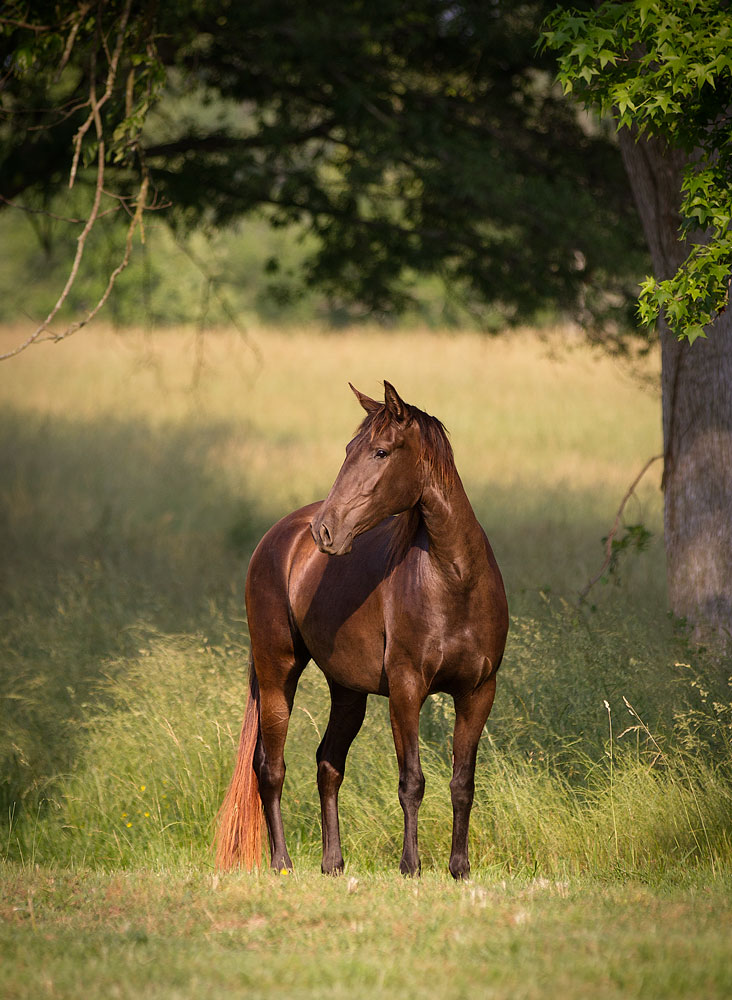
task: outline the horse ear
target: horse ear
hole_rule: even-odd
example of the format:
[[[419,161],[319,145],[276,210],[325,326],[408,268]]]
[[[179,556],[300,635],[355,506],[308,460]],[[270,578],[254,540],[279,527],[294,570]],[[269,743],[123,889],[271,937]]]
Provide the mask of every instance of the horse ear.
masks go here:
[[[381,408],[382,404],[362,393],[358,390],[349,382],[350,387],[360,404],[367,413],[372,413],[376,410]]]
[[[408,412],[407,405],[399,396],[395,388],[386,380],[384,381],[385,403],[386,407],[397,422],[402,422],[406,419]]]

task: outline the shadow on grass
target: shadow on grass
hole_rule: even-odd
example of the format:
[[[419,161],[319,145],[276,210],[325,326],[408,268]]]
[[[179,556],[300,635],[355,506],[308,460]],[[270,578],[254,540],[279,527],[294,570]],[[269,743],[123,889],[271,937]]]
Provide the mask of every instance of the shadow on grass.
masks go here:
[[[119,419],[102,423],[38,418],[5,408],[0,419],[0,550],[2,554],[0,584],[0,716],[0,809],[4,821],[25,802],[33,802],[48,780],[71,767],[79,740],[79,724],[111,662],[138,655],[141,628],[167,633],[197,634],[214,639],[225,623],[243,619],[243,584],[248,552],[271,522],[246,488],[246,471],[242,470],[242,491],[235,493],[212,468],[212,455],[231,432],[230,424],[152,425],[141,421]]]

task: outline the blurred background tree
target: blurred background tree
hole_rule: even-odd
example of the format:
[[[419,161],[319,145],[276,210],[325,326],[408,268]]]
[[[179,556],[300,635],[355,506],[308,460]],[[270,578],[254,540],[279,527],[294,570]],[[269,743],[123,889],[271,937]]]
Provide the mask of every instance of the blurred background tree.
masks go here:
[[[317,316],[339,323],[366,316],[393,322],[406,316],[437,324],[471,321],[487,329],[569,315],[609,347],[623,347],[633,331],[638,282],[652,258],[657,278],[646,282],[642,316],[649,322],[662,310],[666,539],[671,605],[677,616],[711,623],[716,635],[732,630],[732,397],[726,314],[714,323],[715,337],[701,347],[705,323],[724,305],[728,270],[728,153],[730,14],[723,0],[633,0],[629,3],[559,5],[542,51],[536,46],[552,4],[433,0],[341,0],[321,10],[299,0],[254,0],[249,5],[183,0],[174,6],[118,0],[10,1],[0,16],[3,66],[0,189],[5,205],[19,206],[39,237],[34,250],[15,223],[3,232],[14,261],[6,270],[5,310],[33,301],[34,327],[11,354],[40,339],[62,339],[97,313],[121,278],[113,305],[120,321],[228,320],[248,310],[268,318]],[[572,85],[590,110],[568,101],[557,82],[556,49],[565,89]],[[692,223],[717,232],[714,241],[693,239]],[[678,230],[696,246],[686,265]],[[668,315],[685,341],[668,336]],[[617,136],[612,115],[631,130]],[[57,272],[62,292],[48,283]]]
[[[568,103],[555,83],[553,58],[535,51],[542,21],[553,4],[382,0],[368,5],[345,0],[318,11],[304,2],[205,3],[186,0],[174,6],[113,0],[7,4],[0,18],[3,67],[0,186],[4,200],[32,212],[24,226],[3,212],[4,239],[23,272],[39,279],[36,304],[52,310],[64,266],[68,267],[97,191],[102,191],[76,284],[63,304],[75,313],[94,308],[116,266],[132,262],[111,302],[120,321],[139,321],[144,308],[155,322],[193,319],[202,308],[221,321],[221,306],[205,290],[225,290],[230,310],[269,319],[316,317],[342,322],[367,316],[392,321],[405,316],[438,325],[470,321],[489,329],[572,314],[594,335],[617,340],[632,327],[631,312],[646,256],[612,128]],[[19,305],[17,271],[7,270],[3,317]],[[145,232],[147,253],[126,253]]]

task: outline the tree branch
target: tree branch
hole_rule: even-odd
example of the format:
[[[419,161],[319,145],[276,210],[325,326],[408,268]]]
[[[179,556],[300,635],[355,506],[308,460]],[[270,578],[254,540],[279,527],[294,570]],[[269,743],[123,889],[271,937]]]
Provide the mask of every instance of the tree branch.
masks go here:
[[[95,91],[95,75],[96,49],[92,54],[92,80],[90,88],[90,105],[91,109],[87,118],[78,130],[74,141],[75,149],[69,181],[69,188],[72,188],[75,180],[84,135],[99,116],[101,108],[109,99],[113,90],[126,29],[130,13],[132,0],[127,0],[121,18],[114,52],[109,58],[105,90],[101,98],[97,102]]]
[[[592,587],[600,580],[612,560],[612,544],[619,527],[622,514],[627,503],[639,483],[652,464],[663,458],[663,454],[657,454],[650,458],[633,481],[626,492],[617,511],[613,526],[606,539],[605,552],[605,559],[599,571],[586,585],[579,593],[579,602],[583,603]]]

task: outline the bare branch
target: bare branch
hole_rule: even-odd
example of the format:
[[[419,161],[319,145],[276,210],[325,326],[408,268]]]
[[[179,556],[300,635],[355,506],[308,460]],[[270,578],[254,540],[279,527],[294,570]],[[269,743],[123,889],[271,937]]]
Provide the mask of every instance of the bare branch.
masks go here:
[[[135,232],[139,229],[144,243],[143,215],[146,210],[160,207],[154,197],[152,205],[147,204],[150,180],[139,145],[139,139],[133,144],[139,157],[141,176],[140,188],[135,199],[105,190],[105,165],[107,152],[102,115],[102,108],[114,92],[133,0],[127,0],[117,26],[114,48],[110,51],[106,38],[101,35],[101,25],[97,22],[97,39],[91,53],[88,99],[81,106],[89,106],[89,114],[74,136],[74,152],[68,187],[74,186],[84,138],[93,125],[97,144],[96,159],[96,178],[91,208],[86,219],[67,219],[62,221],[84,224],[77,238],[76,252],[64,287],[50,312],[24,342],[0,356],[1,361],[18,355],[35,342],[63,340],[91,321],[106,303],[118,276],[127,266],[131,257]],[[69,324],[61,333],[52,333],[50,326],[64,304],[77,278],[89,236],[98,219],[123,209],[131,216],[127,231],[123,256],[109,276],[104,291],[94,306],[82,319]],[[59,72],[67,62],[74,44],[82,18],[92,5],[88,3],[79,8],[79,16],[70,29]],[[101,96],[97,96],[97,59],[101,48],[107,56],[107,68],[104,91]],[[102,200],[105,196],[116,200],[115,207],[101,212]],[[126,101],[129,109],[134,76],[126,80]],[[40,211],[53,218],[63,219],[53,213]],[[10,200],[0,196],[3,202],[12,205]]]
[[[73,187],[78,167],[83,138],[103,106],[109,99],[113,91],[124,40],[125,33],[130,14],[132,0],[127,0],[120,21],[114,53],[108,59],[108,69],[105,90],[98,102],[95,95],[92,97],[95,87],[95,76],[96,50],[92,50],[92,63],[90,95],[90,102],[91,109],[89,115],[83,124],[78,128],[74,141],[75,149],[69,181],[69,188]],[[102,39],[104,46],[106,51],[106,40]]]
[[[60,78],[62,73],[69,60],[79,30],[83,20],[86,15],[91,8],[92,3],[85,3],[79,9],[78,14],[70,30],[64,50],[55,78],[57,82]]]
[[[42,334],[49,329],[50,324],[65,302],[76,279],[84,252],[87,239],[98,218],[103,192],[106,150],[101,116],[96,95],[94,73],[92,72],[89,95],[89,102],[91,106],[91,119],[94,124],[98,143],[97,158],[97,177],[93,203],[85,224],[77,240],[77,249],[71,269],[64,288],[47,317],[25,341],[10,351],[0,355],[0,360],[5,360],[18,354],[40,339]],[[116,277],[114,273],[106,290],[98,305],[81,323],[73,325],[75,329],[89,321],[98,311],[106,300]],[[144,198],[139,198],[138,208],[130,228],[136,226],[140,205],[144,203]],[[128,235],[128,246],[131,246],[131,236]],[[52,339],[61,339],[66,333],[60,336],[56,336]],[[143,182],[146,191],[147,176]],[[73,331],[70,327],[68,333]]]
[[[34,343],[50,341],[57,342],[65,339],[89,323],[103,307],[108,299],[117,278],[128,265],[132,253],[134,233],[139,227],[142,231],[142,222],[143,214],[147,207],[146,200],[149,188],[149,177],[145,173],[136,201],[136,208],[128,228],[123,258],[110,275],[106,288],[94,307],[88,312],[83,319],[70,324],[64,331],[58,334],[51,333],[49,329],[51,322],[63,304],[76,278],[84,249],[84,244],[94,222],[91,214],[77,244],[77,251],[73,265],[64,289],[48,316],[25,341],[13,349],[0,355],[0,361],[9,359],[21,353]],[[97,193],[101,194],[101,181],[98,181]]]
[[[620,520],[625,507],[640,481],[651,466],[657,461],[664,458],[663,454],[658,454],[650,458],[633,481],[626,492],[617,511],[613,526],[606,539],[605,552],[605,559],[599,571],[586,585],[580,592],[579,596],[580,604],[585,600],[590,590],[601,578],[610,564],[612,557],[612,544],[620,525]]]
[[[0,200],[10,208],[32,215],[41,215],[54,220],[71,224],[84,224],[87,219],[63,216],[45,209],[32,208],[25,205],[20,205],[0,194]],[[119,211],[122,206],[118,205],[97,214],[97,218],[100,219]],[[103,193],[112,197],[116,197],[121,201],[127,200],[119,196],[113,195],[105,190]]]
[[[28,22],[10,18],[0,17],[0,24],[16,28],[33,31],[38,34],[52,29],[50,25],[39,25]]]
[[[90,322],[97,314],[105,304],[119,275],[127,266],[131,257],[134,234],[139,226],[143,243],[144,235],[143,214],[146,208],[145,204],[149,186],[149,176],[145,174],[139,191],[135,213],[128,228],[124,256],[120,262],[110,275],[105,291],[92,310],[88,312],[84,319],[70,324],[62,333],[53,335],[47,338],[56,342],[63,340]],[[4,360],[1,355],[0,360]]]

